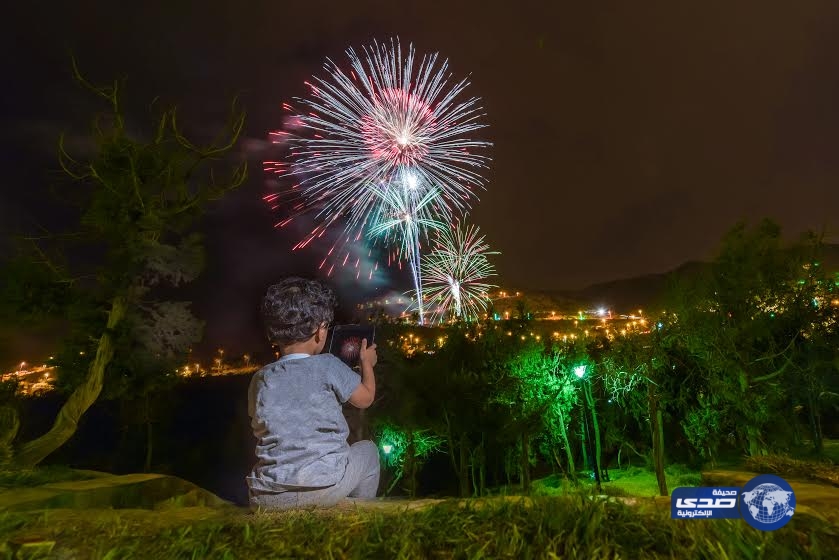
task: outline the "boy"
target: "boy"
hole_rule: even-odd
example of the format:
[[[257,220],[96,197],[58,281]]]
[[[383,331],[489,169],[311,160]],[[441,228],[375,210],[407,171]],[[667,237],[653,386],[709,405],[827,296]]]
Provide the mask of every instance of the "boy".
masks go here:
[[[255,438],[257,462],[247,479],[251,506],[267,509],[284,509],[300,506],[335,505],[345,497],[374,498],[378,487],[380,470],[377,446],[372,441],[361,441],[348,446],[349,430],[340,405],[346,401],[361,409],[370,407],[375,397],[374,367],[377,362],[376,345],[367,346],[366,339],[362,341],[360,356],[361,377],[332,354],[322,354],[335,306],[335,297],[330,289],[318,282],[297,278],[289,278],[269,287],[262,303],[261,311],[269,341],[279,346],[281,358],[255,373],[249,388],[249,413]]]

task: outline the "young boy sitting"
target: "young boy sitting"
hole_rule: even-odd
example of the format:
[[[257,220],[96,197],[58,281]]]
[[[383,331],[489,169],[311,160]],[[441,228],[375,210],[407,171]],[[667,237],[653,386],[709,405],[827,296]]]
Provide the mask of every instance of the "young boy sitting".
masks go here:
[[[249,389],[249,413],[255,438],[257,462],[247,479],[251,506],[266,509],[283,509],[301,506],[330,506],[347,497],[374,498],[378,488],[380,469],[377,447],[372,441],[359,441],[350,446],[347,442],[349,430],[340,405],[347,402],[359,408],[369,408],[375,397],[374,367],[377,362],[376,345],[367,346],[366,339],[362,341],[360,356],[361,377],[333,354],[322,354],[335,306],[335,297],[330,289],[318,282],[297,278],[289,278],[268,288],[261,310],[269,341],[279,346],[281,357],[254,374]]]

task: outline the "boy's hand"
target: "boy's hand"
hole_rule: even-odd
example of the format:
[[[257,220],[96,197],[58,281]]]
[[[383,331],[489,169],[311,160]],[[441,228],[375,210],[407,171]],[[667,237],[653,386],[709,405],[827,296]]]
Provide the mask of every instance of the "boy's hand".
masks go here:
[[[367,344],[367,340],[366,338],[361,341],[360,358],[360,362],[362,366],[366,365],[372,367],[376,365],[378,360],[376,350],[376,345],[375,343],[368,347]]]

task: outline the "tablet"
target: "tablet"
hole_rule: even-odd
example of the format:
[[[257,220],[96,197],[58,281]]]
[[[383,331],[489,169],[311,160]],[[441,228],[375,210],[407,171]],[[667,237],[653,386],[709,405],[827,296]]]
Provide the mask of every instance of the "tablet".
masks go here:
[[[375,325],[340,325],[336,326],[332,329],[329,343],[327,347],[328,352],[338,357],[351,368],[359,367],[360,361],[361,341],[366,338],[368,347],[374,343],[375,329]]]

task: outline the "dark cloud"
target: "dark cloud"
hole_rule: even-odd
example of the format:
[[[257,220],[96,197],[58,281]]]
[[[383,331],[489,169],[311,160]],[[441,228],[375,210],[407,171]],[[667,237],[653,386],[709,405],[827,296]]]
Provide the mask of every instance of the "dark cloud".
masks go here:
[[[321,72],[325,57],[344,61],[344,49],[395,36],[423,51],[441,51],[457,76],[470,76],[472,94],[482,96],[488,120],[487,138],[495,143],[488,187],[471,215],[501,254],[496,260],[503,282],[527,288],[567,288],[648,271],[658,271],[711,254],[724,231],[738,220],[773,216],[790,229],[835,227],[835,208],[839,207],[839,60],[838,5],[834,2],[606,2],[307,2],[204,2],[200,7],[156,0],[144,3],[85,1],[46,8],[18,2],[1,24],[0,49],[4,71],[0,157],[6,173],[0,205],[34,214],[47,171],[56,167],[45,151],[49,135],[68,125],[84,127],[97,104],[71,82],[68,53],[75,53],[85,74],[97,82],[125,74],[133,122],[142,122],[152,98],[181,105],[183,121],[200,137],[223,125],[232,96],[239,94],[249,113],[243,154],[254,163],[249,183],[214,209],[206,222],[210,268],[202,282],[200,307],[206,311],[212,339],[232,336],[249,323],[241,312],[267,280],[283,273],[314,273],[318,259],[314,251],[289,252],[297,239],[287,231],[278,232],[259,198],[269,189],[259,162],[269,152],[268,132],[282,126],[281,102],[306,93],[302,81]]]

